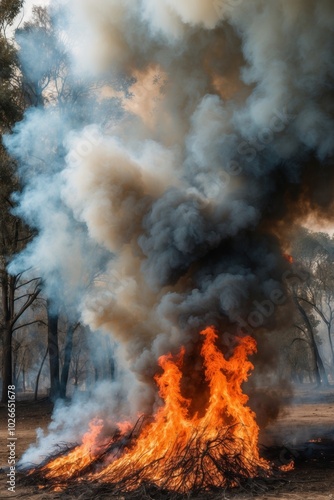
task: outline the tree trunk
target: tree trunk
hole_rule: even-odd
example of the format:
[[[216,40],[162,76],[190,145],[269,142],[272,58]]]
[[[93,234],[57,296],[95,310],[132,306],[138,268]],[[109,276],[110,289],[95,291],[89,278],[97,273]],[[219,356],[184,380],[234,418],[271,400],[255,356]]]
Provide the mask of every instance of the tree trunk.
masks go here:
[[[2,403],[7,403],[8,397],[8,386],[13,385],[12,353],[13,326],[12,325],[12,313],[14,305],[13,278],[6,273],[2,277],[1,283],[3,319],[3,355],[2,378],[3,383],[2,390],[2,397],[1,399]]]
[[[15,351],[14,353],[12,349],[12,381],[13,385],[15,385],[16,389],[18,386],[18,378],[17,365],[17,361]]]
[[[318,386],[323,385],[328,386],[329,384],[325,368],[322,359],[320,355],[319,350],[314,337],[313,328],[311,323],[306,312],[303,307],[299,303],[297,298],[295,298],[295,302],[299,311],[307,326],[307,329],[309,333],[310,341],[315,359],[316,373],[315,372],[316,377],[316,381]]]
[[[53,402],[59,398],[60,394],[59,367],[59,357],[58,334],[58,314],[51,311],[50,303],[48,302],[47,308],[48,324],[48,351],[49,355],[50,375],[50,398]]]
[[[44,363],[48,353],[48,347],[47,347],[38,372],[36,379],[35,389],[34,396],[34,401],[37,401],[38,397],[38,389],[40,376],[43,368]]]
[[[107,377],[114,381],[115,377],[115,366],[114,355],[110,340],[109,336],[107,339],[107,352],[108,357],[107,362],[108,362],[107,371]]]
[[[3,359],[2,380],[3,382],[1,403],[7,403],[8,399],[8,386],[12,386],[13,382],[12,363],[12,329],[10,325],[6,325],[3,334]]]
[[[13,359],[12,348],[13,332],[20,327],[15,326],[17,322],[38,296],[40,292],[39,282],[33,293],[27,293],[25,302],[16,312],[15,307],[15,294],[19,278],[21,277],[10,275],[2,269],[1,284],[2,313],[3,349],[3,365],[2,369],[3,379],[2,396],[1,400],[5,403],[7,402],[7,394],[8,386],[13,384],[13,368],[12,363]],[[16,224],[15,241],[18,242],[18,223]]]
[[[68,327],[66,335],[65,345],[64,362],[62,371],[61,375],[60,390],[60,397],[64,399],[66,398],[66,390],[68,381],[69,371],[71,361],[73,344],[73,337],[76,327],[77,329],[78,324],[75,325],[71,324]]]
[[[331,350],[331,356],[332,360],[331,361],[331,375],[334,379],[334,351],[332,339],[331,330],[331,322],[330,320],[327,324],[327,329],[329,342]]]
[[[22,369],[22,388],[24,394],[26,391],[26,374],[24,366]]]

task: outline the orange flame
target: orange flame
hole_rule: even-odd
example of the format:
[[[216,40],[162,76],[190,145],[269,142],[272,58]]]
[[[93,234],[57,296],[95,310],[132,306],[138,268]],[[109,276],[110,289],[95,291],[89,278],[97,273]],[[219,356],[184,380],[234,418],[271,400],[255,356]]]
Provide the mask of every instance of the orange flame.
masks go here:
[[[288,464],[284,465],[282,465],[280,466],[280,470],[283,472],[288,472],[294,470],[295,466],[294,462],[292,459]]]
[[[290,262],[288,263],[293,264],[294,260],[292,256],[290,255],[285,253],[284,255],[283,253],[283,256],[287,262]]]
[[[256,351],[256,344],[254,339],[250,337],[240,338],[232,356],[227,360],[216,346],[217,334],[213,327],[209,327],[201,332],[204,338],[201,354],[210,393],[206,410],[204,416],[189,415],[190,400],[185,398],[181,393],[182,365],[185,352],[183,348],[174,360],[171,354],[163,356],[158,361],[164,372],[155,378],[159,388],[159,394],[165,403],[157,412],[153,422],[146,425],[133,445],[126,448],[121,456],[111,461],[107,460],[99,471],[90,474],[88,479],[117,484],[124,481],[123,489],[132,490],[142,482],[148,482],[173,491],[185,492],[216,487],[236,486],[240,478],[254,477],[259,473],[270,474],[271,465],[258,454],[258,437],[259,429],[255,420],[255,415],[246,404],[249,398],[241,391],[241,384],[246,381],[253,366],[246,358]],[[86,459],[92,458],[91,446],[86,439],[84,443],[68,455],[54,460],[45,466],[46,477],[52,477],[55,472],[58,478],[74,475],[73,468],[76,459],[76,478]],[[98,433],[91,431],[91,437],[94,443]]]
[[[76,475],[78,471],[80,471],[90,464],[98,453],[97,446],[96,447],[97,438],[101,431],[104,423],[100,420],[94,419],[89,425],[89,431],[83,436],[81,445],[76,447],[65,456],[58,457],[44,467],[47,470],[46,477],[50,478],[57,477],[62,477],[63,479],[70,478]]]

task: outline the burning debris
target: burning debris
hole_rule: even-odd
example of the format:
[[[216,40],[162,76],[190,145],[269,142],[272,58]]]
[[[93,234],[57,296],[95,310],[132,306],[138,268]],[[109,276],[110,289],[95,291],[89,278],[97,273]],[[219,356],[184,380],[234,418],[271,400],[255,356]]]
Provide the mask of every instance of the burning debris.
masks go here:
[[[130,489],[145,481],[178,492],[235,486],[244,479],[270,474],[271,465],[258,454],[258,426],[241,387],[253,366],[246,358],[255,351],[255,339],[243,335],[251,331],[258,344],[255,367],[263,377],[275,371],[275,340],[269,343],[267,331],[277,331],[291,321],[289,300],[284,300],[285,272],[293,263],[291,256],[284,256],[286,233],[310,211],[325,216],[333,209],[333,107],[332,22],[334,5],[333,1],[243,0],[76,0],[51,7],[51,19],[60,34],[60,54],[70,50],[66,59],[73,95],[87,96],[81,85],[103,80],[98,105],[85,98],[31,108],[5,143],[19,163],[23,189],[17,196],[18,212],[39,234],[11,264],[11,270],[37,269],[44,282],[44,292],[59,307],[94,330],[108,332],[115,344],[116,379],[99,391],[88,411],[83,413],[80,401],[69,410],[75,418],[66,420],[59,409],[50,432],[57,443],[70,435],[79,442],[93,414],[118,421],[123,414],[133,423],[139,414],[154,415],[152,422],[141,425],[140,433],[120,429],[112,440],[101,441],[97,422],[79,446],[37,470],[53,484],[88,478]],[[41,72],[39,42],[29,38],[22,53],[22,66],[30,69],[33,81],[35,65]],[[22,458],[23,463],[39,462],[53,446],[46,436]],[[106,118],[107,94],[121,103],[122,113]],[[220,352],[223,337],[234,352]],[[264,399],[260,411],[266,415],[272,408]],[[156,410],[159,401],[155,381],[165,405]],[[160,365],[164,373],[155,377]],[[202,339],[201,357],[197,351]]]
[[[249,478],[271,476],[273,466],[258,454],[258,427],[255,420],[255,415],[246,404],[248,399],[241,389],[241,384],[247,380],[249,373],[253,367],[247,357],[256,351],[255,341],[250,337],[236,339],[237,344],[232,355],[227,360],[216,345],[217,333],[213,327],[208,327],[200,333],[204,337],[201,352],[205,377],[209,387],[209,400],[203,416],[189,414],[190,401],[181,395],[181,384],[184,349],[176,358],[170,355],[163,356],[158,360],[163,373],[155,378],[164,404],[157,411],[152,422],[143,424],[139,434],[133,428],[130,433],[128,424],[122,424],[111,442],[99,444],[99,434],[103,426],[102,422],[91,423],[89,432],[84,435],[82,444],[50,461],[31,473],[49,480],[51,484],[66,487],[70,481],[88,480],[108,483],[117,490],[124,491],[136,490],[141,484],[152,484],[162,490],[180,493],[211,491],[215,489],[236,487]]]

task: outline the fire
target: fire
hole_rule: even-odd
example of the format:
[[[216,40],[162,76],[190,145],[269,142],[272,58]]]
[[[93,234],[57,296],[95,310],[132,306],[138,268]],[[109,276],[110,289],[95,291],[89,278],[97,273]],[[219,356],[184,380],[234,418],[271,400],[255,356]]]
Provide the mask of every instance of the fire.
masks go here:
[[[237,345],[231,357],[227,360],[215,344],[218,337],[214,327],[209,327],[201,332],[203,343],[201,351],[205,376],[210,394],[204,416],[190,415],[189,409],[191,401],[183,396],[181,392],[182,366],[185,352],[183,348],[176,358],[169,354],[161,357],[158,362],[164,373],[155,377],[164,404],[157,412],[152,422],[144,426],[138,438],[126,446],[120,456],[107,457],[97,470],[90,472],[86,478],[121,486],[125,490],[135,489],[142,483],[150,483],[162,488],[183,493],[221,487],[232,487],[238,485],[240,480],[261,474],[270,475],[271,466],[267,461],[259,456],[258,443],[259,429],[255,419],[255,415],[247,405],[248,397],[242,392],[241,385],[247,379],[253,366],[247,358],[256,351],[256,343],[252,337],[237,338]],[[89,461],[93,461],[97,450],[96,439],[100,430],[100,426],[93,426],[89,434],[85,436],[83,444],[67,455],[56,459],[44,467],[44,475],[49,478],[66,479],[70,477],[78,477]]]
[[[280,470],[283,472],[288,472],[294,470],[295,466],[294,462],[292,459],[288,464],[284,465],[282,465],[280,466]]]
[[[292,256],[290,255],[285,253],[283,256],[287,262],[290,262],[288,263],[293,264],[294,262],[294,260]]]
[[[47,472],[46,477],[51,478],[60,476],[65,479],[66,477],[70,478],[76,475],[77,472],[80,471],[89,465],[97,455],[98,451],[96,446],[97,438],[103,427],[103,422],[100,420],[93,420],[89,426],[89,431],[83,436],[81,445],[76,447],[65,456],[61,456],[55,459],[49,464],[46,467]]]

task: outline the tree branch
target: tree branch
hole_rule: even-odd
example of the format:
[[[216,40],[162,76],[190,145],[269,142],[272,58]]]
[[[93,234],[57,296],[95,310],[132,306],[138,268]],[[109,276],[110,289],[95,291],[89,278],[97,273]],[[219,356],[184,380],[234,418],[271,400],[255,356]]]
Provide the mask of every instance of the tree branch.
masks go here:
[[[41,290],[38,285],[33,293],[31,294],[27,300],[22,306],[15,316],[12,322],[12,328],[18,320],[22,315],[30,306],[35,300],[38,296]]]
[[[46,327],[47,325],[47,323],[45,321],[41,320],[35,320],[33,321],[18,325],[18,326],[12,329],[13,332],[17,331],[17,330],[36,323],[45,325]]]
[[[318,311],[318,313],[321,317],[327,326],[329,323],[329,322],[327,318],[326,318],[324,314],[315,303],[313,303],[305,298],[300,296],[296,296],[296,298],[303,301],[307,303],[312,307],[314,308],[317,313]]]

